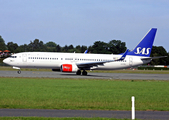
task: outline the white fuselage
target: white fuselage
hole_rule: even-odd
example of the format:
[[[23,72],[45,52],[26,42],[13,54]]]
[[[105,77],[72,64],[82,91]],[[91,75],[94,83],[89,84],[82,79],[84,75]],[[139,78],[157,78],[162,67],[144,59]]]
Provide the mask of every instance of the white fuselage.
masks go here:
[[[4,60],[4,62],[12,66],[22,68],[42,68],[57,69],[59,70],[62,64],[73,64],[84,63],[100,61],[107,61],[119,59],[121,56],[122,55],[106,54],[91,54],[73,53],[63,53],[45,52],[21,52],[23,53],[19,53],[15,54],[8,58]],[[109,62],[105,63],[102,65],[98,65],[90,68],[90,69],[97,70],[111,70],[120,69],[129,68],[133,66],[136,66],[150,62],[150,60],[141,60],[141,57],[138,56],[126,55],[126,57],[124,60],[120,61]]]

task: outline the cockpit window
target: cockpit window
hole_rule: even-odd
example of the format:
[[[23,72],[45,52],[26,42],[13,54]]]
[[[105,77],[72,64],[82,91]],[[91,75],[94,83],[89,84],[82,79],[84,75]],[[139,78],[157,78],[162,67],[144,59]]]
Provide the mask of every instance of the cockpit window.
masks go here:
[[[17,58],[17,56],[10,56],[10,58]]]

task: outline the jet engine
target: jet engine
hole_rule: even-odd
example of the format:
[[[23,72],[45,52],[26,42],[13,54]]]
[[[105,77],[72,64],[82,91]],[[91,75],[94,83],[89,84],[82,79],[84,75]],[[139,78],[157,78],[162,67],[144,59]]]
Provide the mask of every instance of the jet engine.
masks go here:
[[[63,72],[77,72],[78,68],[77,65],[73,64],[62,64],[60,70]]]

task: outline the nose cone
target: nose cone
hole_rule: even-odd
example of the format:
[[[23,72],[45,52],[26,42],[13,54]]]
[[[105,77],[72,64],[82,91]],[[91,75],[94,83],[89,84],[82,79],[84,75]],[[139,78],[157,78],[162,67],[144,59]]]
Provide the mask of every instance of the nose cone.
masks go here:
[[[9,60],[7,58],[3,60],[3,63],[8,64]]]

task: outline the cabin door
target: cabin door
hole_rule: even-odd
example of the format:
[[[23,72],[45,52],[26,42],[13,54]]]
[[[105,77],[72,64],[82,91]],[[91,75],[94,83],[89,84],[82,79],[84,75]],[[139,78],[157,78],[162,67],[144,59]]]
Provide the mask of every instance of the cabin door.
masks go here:
[[[27,62],[27,54],[22,54],[22,60],[23,62]]]
[[[129,57],[129,65],[132,66],[133,66],[133,58],[131,57]]]

